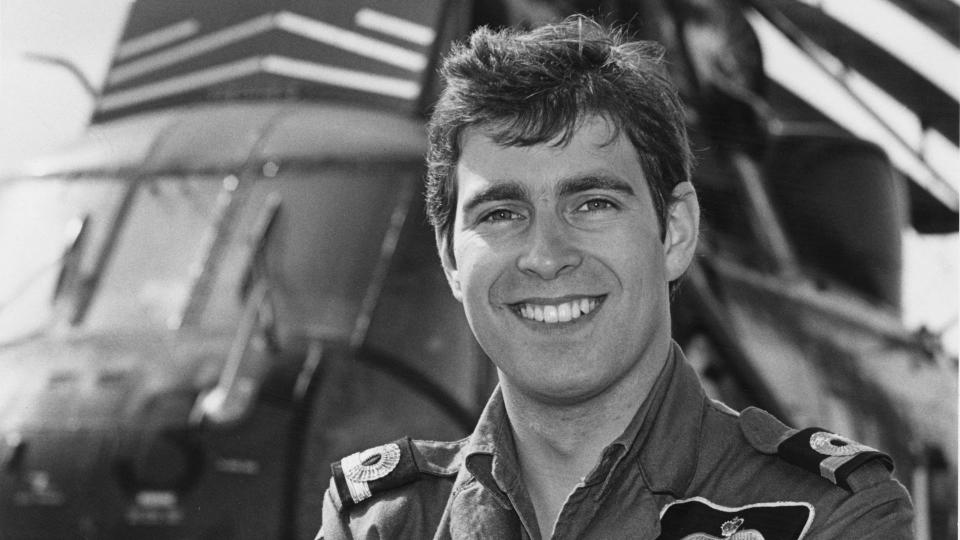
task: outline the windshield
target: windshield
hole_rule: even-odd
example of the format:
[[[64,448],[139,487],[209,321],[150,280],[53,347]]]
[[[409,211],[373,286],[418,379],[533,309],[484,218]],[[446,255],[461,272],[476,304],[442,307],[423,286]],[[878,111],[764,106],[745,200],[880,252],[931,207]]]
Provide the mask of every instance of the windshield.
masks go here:
[[[86,217],[85,238],[78,262],[79,268],[90,268],[126,188],[126,183],[113,179],[96,179],[31,178],[0,181],[0,345],[44,328],[54,319],[53,293],[63,267],[65,250],[79,224]]]
[[[85,318],[88,327],[165,327],[185,301],[188,291],[191,265],[200,258],[204,234],[215,219],[217,196],[221,189],[221,177],[161,177],[142,180],[125,218],[118,226],[120,234],[101,276],[91,307]]]
[[[245,276],[266,280],[279,323],[286,332],[325,337],[347,337],[356,325],[364,298],[372,286],[385,235],[402,194],[419,172],[419,168],[373,164],[329,164],[322,167],[274,170],[269,177],[242,178],[217,176],[162,177],[141,182],[83,324],[91,328],[180,328],[183,324],[232,328],[240,317],[245,297],[241,295]],[[268,236],[263,223],[273,218]]]

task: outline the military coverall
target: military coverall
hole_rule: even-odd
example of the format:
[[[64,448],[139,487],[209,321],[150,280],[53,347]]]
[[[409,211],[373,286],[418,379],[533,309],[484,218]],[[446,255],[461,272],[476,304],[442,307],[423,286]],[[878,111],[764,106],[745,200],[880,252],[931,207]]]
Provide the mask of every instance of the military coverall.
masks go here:
[[[623,435],[605,448],[597,466],[574,490],[561,510],[552,538],[632,538],[705,540],[726,538],[730,540],[912,538],[912,507],[905,488],[890,477],[889,458],[869,448],[815,428],[801,431],[788,428],[766,412],[751,407],[739,414],[706,397],[696,374],[675,344],[664,370]],[[325,496],[321,536],[330,540],[345,538],[456,538],[540,539],[532,503],[522,481],[513,438],[499,389],[489,401],[472,435],[460,441],[447,443],[404,440],[360,453],[333,465],[334,476]],[[393,458],[384,471],[376,472],[376,461],[383,465],[389,445]],[[359,473],[372,462],[369,479],[357,481]]]

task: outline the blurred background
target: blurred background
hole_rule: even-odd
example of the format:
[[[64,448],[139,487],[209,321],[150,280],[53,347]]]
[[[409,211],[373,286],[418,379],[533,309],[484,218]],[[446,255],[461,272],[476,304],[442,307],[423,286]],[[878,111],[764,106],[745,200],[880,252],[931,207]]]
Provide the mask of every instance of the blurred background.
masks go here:
[[[708,212],[702,254],[677,302],[676,334],[712,393],[737,407],[758,404],[799,425],[821,425],[890,451],[921,512],[918,539],[956,537],[958,281],[957,193],[960,177],[957,140],[960,87],[960,4],[955,0],[775,0],[411,2],[211,2],[104,0],[93,2],[0,0],[0,371],[0,538],[59,537],[78,531],[89,538],[310,538],[319,522],[319,498],[328,478],[325,462],[392,437],[457,438],[468,431],[495,379],[443,285],[419,201],[424,114],[437,88],[432,72],[437,55],[476,24],[538,24],[578,11],[597,12],[667,46],[672,72],[690,108],[689,121],[702,160],[696,181]]]
[[[51,0],[40,3],[23,0],[1,0],[0,8],[0,117],[3,121],[0,133],[0,164],[5,170],[29,157],[44,154],[75,140],[88,125],[94,109],[94,100],[68,71],[30,58],[30,54],[44,54],[69,59],[97,87],[102,86],[132,0],[99,0],[93,4]],[[906,230],[904,249],[904,321],[911,328],[926,326],[942,334],[945,346],[953,352],[957,351],[958,246],[956,234],[923,237]],[[956,98],[960,81],[960,58],[955,43],[924,49],[925,38],[904,35],[896,17],[866,16],[872,10],[883,9],[883,2],[849,2],[850,6],[842,9],[861,19],[861,24],[870,27],[876,39],[902,42],[912,47],[913,61],[924,64]],[[937,157],[943,169],[960,169],[960,158],[952,147]],[[782,67],[786,71],[797,69],[789,64]],[[957,174],[948,177],[956,183]]]

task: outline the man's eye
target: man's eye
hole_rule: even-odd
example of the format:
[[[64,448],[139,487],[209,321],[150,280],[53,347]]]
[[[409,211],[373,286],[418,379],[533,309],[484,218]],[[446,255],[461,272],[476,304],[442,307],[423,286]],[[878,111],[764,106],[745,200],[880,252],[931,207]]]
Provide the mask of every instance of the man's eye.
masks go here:
[[[577,211],[587,212],[607,210],[616,208],[616,205],[610,201],[603,199],[591,199],[577,208]]]
[[[515,220],[522,218],[518,213],[505,209],[498,209],[483,215],[482,221],[487,222],[493,222]]]

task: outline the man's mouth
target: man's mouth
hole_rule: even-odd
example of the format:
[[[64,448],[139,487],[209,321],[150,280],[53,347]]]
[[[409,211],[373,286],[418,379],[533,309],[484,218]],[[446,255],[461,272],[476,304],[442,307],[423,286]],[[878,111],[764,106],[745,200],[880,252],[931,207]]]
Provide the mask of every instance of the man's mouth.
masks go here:
[[[523,319],[551,324],[567,323],[580,318],[594,311],[602,303],[604,296],[597,297],[583,297],[557,303],[543,303],[525,302],[514,305],[514,309]]]

